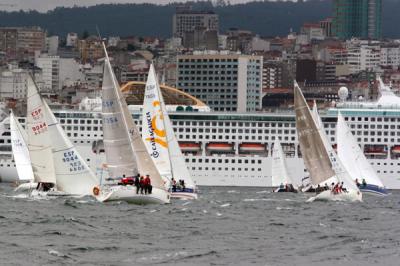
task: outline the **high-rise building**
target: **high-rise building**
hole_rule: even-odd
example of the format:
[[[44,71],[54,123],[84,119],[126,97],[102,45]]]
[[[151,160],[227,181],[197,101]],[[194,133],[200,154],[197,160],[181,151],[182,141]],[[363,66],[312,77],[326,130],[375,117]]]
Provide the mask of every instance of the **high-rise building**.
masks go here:
[[[198,28],[204,28],[205,30],[216,31],[218,32],[219,26],[218,15],[211,11],[203,11],[181,10],[177,10],[176,14],[174,14],[173,19],[173,37],[179,37],[183,39],[185,32],[190,32]]]
[[[38,27],[7,27],[3,28],[0,28],[0,51],[5,52],[8,58],[25,59],[33,60],[35,52],[39,51],[40,52],[45,50],[46,46],[46,32]]]
[[[334,0],[333,32],[335,36],[341,39],[349,39],[353,37],[376,39],[381,38],[381,30],[382,8],[382,0]]]
[[[191,55],[179,55],[177,58],[177,87],[190,94],[200,99],[216,111],[232,111],[243,112],[254,111],[261,108],[262,81],[263,57],[237,54],[218,53],[204,52]]]

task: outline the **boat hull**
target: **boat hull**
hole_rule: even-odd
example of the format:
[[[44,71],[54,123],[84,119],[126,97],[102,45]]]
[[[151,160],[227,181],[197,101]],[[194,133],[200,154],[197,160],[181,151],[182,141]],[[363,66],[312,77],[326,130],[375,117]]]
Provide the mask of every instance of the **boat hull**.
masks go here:
[[[19,192],[30,191],[36,189],[38,184],[36,183],[30,182],[28,183],[24,183],[20,184],[17,188],[14,189],[15,192]]]
[[[320,201],[338,201],[357,202],[361,202],[362,200],[362,193],[358,191],[354,191],[344,192],[336,194],[332,193],[330,190],[326,190],[315,196],[308,199],[307,202]]]
[[[189,192],[172,192],[171,194],[171,198],[173,199],[177,199],[190,200],[198,199],[198,197],[197,193]]]
[[[363,193],[364,193],[377,196],[386,196],[389,194],[386,188],[384,188],[374,185],[368,184],[364,186],[364,185],[359,186],[360,191]]]
[[[170,193],[162,189],[154,188],[153,189],[151,194],[136,194],[136,187],[132,186],[117,186],[112,186],[108,188],[101,188],[102,192],[96,198],[101,202],[124,201],[128,203],[141,205],[148,204],[163,204],[170,203]]]
[[[292,193],[297,193],[299,192],[295,189],[290,191],[288,191],[284,188],[279,188],[279,187],[273,190],[275,191],[272,192],[279,193],[285,192]]]

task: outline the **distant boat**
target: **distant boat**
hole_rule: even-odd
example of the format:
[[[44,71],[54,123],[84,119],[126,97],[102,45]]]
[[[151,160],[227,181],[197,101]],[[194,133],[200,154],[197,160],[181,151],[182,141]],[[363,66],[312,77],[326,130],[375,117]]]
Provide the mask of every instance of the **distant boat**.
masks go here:
[[[310,110],[299,86],[295,82],[294,89],[294,101],[296,117],[296,125],[301,152],[302,153],[305,165],[310,175],[311,183],[315,186],[323,186],[332,182],[336,183],[343,182],[347,192],[338,193],[336,194],[327,189],[316,196],[309,199],[309,201],[320,200],[361,201],[363,196],[347,172],[342,166],[327,138],[322,127],[318,125],[315,118],[319,119]]]
[[[277,140],[276,140],[273,147],[272,162],[272,187],[276,187],[275,192],[297,192],[297,187],[294,185],[289,173],[286,162],[284,153],[283,152],[281,143]]]
[[[348,172],[354,181],[358,180],[359,186],[358,186],[361,191],[369,194],[380,195],[387,195],[388,193],[384,186],[384,185],[366,158],[364,154],[346,123],[346,122],[340,112],[338,113],[337,130],[336,129],[337,137],[337,148],[338,156],[341,161]],[[366,184],[362,184],[364,179]]]
[[[171,184],[172,191],[171,198],[193,199],[197,199],[196,186],[187,168],[185,161],[174,132],[172,126],[158,82],[153,64],[151,63],[146,84],[143,106],[142,121],[142,138],[149,153],[161,175],[166,182]],[[175,181],[175,185],[170,182]]]
[[[114,74],[107,52],[103,43],[105,55],[104,69],[102,89],[102,98],[103,138],[107,164],[108,172],[110,179],[117,180],[123,177],[133,177],[139,174],[151,176],[152,194],[137,194],[135,186],[129,185],[104,184],[99,187],[94,189],[98,200],[103,202],[112,201],[124,201],[136,204],[159,203],[170,203],[170,195],[164,181],[160,175],[143,142],[139,132],[128,109],[127,105]]]
[[[26,123],[28,149],[32,167],[34,181],[39,184],[37,189],[34,194],[44,192],[44,195],[92,195],[92,188],[98,184],[97,179],[86,163],[68,138],[47,104],[40,95],[34,82],[31,77],[28,78],[27,101],[27,125]]]
[[[17,187],[16,191],[20,190],[28,190],[36,188],[37,184],[33,183],[34,179],[30,157],[28,148],[26,143],[27,139],[27,135],[25,131],[21,125],[18,121],[12,110],[9,117],[10,126],[11,142],[13,156],[16,166],[18,176],[18,180],[21,184]]]

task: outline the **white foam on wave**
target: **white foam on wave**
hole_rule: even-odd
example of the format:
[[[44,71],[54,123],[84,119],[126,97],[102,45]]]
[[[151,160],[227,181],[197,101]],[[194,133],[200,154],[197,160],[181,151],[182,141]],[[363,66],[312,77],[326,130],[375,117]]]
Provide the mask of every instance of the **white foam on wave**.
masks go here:
[[[218,216],[222,216],[222,214],[218,212],[215,214]]]
[[[220,207],[228,207],[232,205],[229,203],[224,204],[220,205]]]
[[[206,214],[207,213],[209,212],[206,210],[202,210],[202,212]]]
[[[288,207],[278,207],[280,206],[276,207],[276,210],[292,210],[292,208]]]
[[[276,199],[262,198],[252,199],[254,198],[251,198],[247,199],[243,199],[244,202],[248,202],[263,201],[277,201]]]
[[[188,202],[184,202],[181,206],[185,206],[191,203],[190,201],[186,201]]]
[[[230,190],[226,192],[229,193],[235,193],[239,194],[241,192],[234,190]]]
[[[262,190],[264,191],[260,191],[256,192],[258,194],[271,193],[270,191]]]
[[[60,257],[64,257],[66,256],[62,253],[58,251],[53,249],[49,249],[48,252],[49,254],[55,256]]]

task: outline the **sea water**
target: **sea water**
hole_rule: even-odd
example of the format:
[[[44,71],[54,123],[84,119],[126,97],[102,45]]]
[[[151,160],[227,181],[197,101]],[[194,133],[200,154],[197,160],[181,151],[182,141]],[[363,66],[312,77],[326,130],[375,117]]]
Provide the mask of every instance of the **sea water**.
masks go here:
[[[0,191],[0,264],[13,265],[236,265],[400,265],[400,193],[394,192],[388,197],[364,196],[364,203],[318,202],[306,203],[309,194],[271,193],[267,188],[238,188],[202,187],[198,201],[177,200],[168,205],[137,206],[119,202],[102,204],[88,197],[80,198],[33,199],[14,193],[10,185],[0,184]]]

